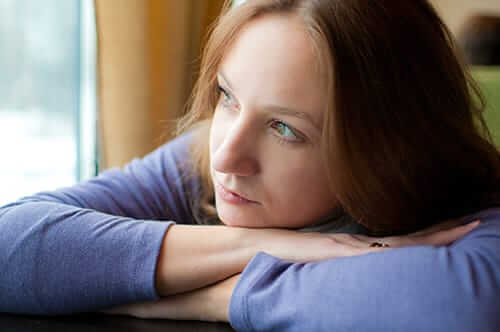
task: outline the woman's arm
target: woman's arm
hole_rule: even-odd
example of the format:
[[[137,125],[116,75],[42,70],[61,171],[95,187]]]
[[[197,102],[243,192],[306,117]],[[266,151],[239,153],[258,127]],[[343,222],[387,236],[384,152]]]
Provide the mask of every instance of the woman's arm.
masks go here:
[[[156,287],[160,296],[168,296],[200,288],[217,282],[242,271],[248,263],[257,253],[262,251],[285,260],[296,262],[309,262],[347,256],[359,255],[371,252],[384,250],[387,248],[369,248],[370,243],[381,239],[360,235],[306,233],[275,229],[254,229],[218,226],[207,227],[201,226],[172,225],[168,231],[161,250],[156,273]],[[385,243],[390,243],[392,247],[400,247],[412,245],[446,245],[461,237],[473,228],[473,224],[457,227],[457,220],[450,220],[416,233],[401,237],[389,237],[384,239]]]
[[[235,275],[213,285],[192,291],[162,298],[158,301],[132,304],[106,310],[105,313],[118,314],[126,314],[142,318],[162,318],[219,321],[229,321],[229,306],[231,295],[240,274]],[[448,245],[459,239],[476,227],[479,223],[475,222],[456,227],[450,227],[450,223],[443,223],[410,235],[381,238],[376,239],[364,236],[344,234],[338,234],[330,235],[331,243],[331,250],[337,254],[341,253],[345,256],[351,256],[382,251],[391,249],[385,248],[370,247],[371,243],[376,240],[389,244],[392,248],[420,245],[430,245],[441,246]],[[307,248],[315,243],[300,243],[301,238],[297,238],[294,242],[298,247]]]
[[[150,221],[140,221],[52,202],[30,202],[11,208],[7,207],[0,209],[0,312],[35,314],[64,314],[95,310],[106,306],[153,299],[157,298],[153,280],[158,253],[162,242],[163,235],[170,224]]]
[[[69,188],[36,194],[0,208],[0,311],[5,312],[44,314],[58,314],[94,310],[107,306],[157,298],[154,279],[158,257],[165,233],[172,222],[153,222],[153,220],[173,220],[186,223],[192,222],[186,196],[196,187],[188,182],[182,182],[179,164],[186,161],[188,137],[184,136],[173,141],[140,160],[134,160],[122,170],[116,169],[104,172],[96,178]]]
[[[244,271],[233,293],[230,308],[230,322],[237,331],[355,331],[498,331],[500,319],[500,210],[477,216],[483,223],[464,237],[448,247],[433,247],[427,246],[403,248],[354,257],[328,260],[320,263],[297,264],[284,261],[263,253],[256,256]]]

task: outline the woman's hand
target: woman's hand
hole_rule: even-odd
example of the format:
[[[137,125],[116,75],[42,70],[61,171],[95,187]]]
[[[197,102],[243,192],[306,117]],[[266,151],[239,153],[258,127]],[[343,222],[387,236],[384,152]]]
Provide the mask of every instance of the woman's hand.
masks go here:
[[[350,256],[404,247],[413,246],[423,246],[427,245],[434,246],[445,246],[450,244],[462,237],[479,225],[479,219],[464,225],[457,225],[458,220],[450,220],[434,225],[423,230],[405,235],[382,237],[371,237],[362,235],[348,234],[332,234],[337,236],[332,239],[345,247],[345,256]]]
[[[437,224],[420,231],[406,235],[398,236],[391,236],[383,238],[376,238],[368,237],[358,236],[361,240],[378,242],[387,244],[394,248],[421,245],[443,246],[448,245],[461,238],[480,224],[479,219],[463,225],[458,225],[458,220],[449,220],[444,222]]]
[[[372,237],[361,235],[337,233],[331,234],[309,233],[302,233],[296,232],[295,238],[288,231],[274,230],[277,233],[270,233],[271,237],[266,240],[261,250],[269,254],[285,260],[296,262],[304,262],[317,261],[334,258],[358,255],[402,247],[422,245],[443,246],[448,245],[462,237],[478,225],[479,221],[472,222],[462,226],[458,226],[459,220],[449,220],[420,231],[406,235],[399,236],[379,237]],[[386,246],[370,246],[374,243],[378,243]]]

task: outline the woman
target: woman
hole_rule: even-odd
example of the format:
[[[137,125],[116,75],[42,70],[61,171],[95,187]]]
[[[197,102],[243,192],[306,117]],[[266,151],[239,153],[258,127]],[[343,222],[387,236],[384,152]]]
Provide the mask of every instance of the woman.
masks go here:
[[[450,35],[426,0],[388,1],[251,0],[236,9],[226,9],[209,40],[189,113],[180,128],[189,132],[142,159],[134,161],[123,170],[111,170],[86,183],[51,193],[41,193],[4,207],[0,213],[1,259],[3,263],[1,311],[59,314],[93,310],[129,303],[104,312],[130,314],[138,317],[229,321],[238,330],[321,331],[437,330],[442,331],[478,330],[493,331],[498,324],[500,217],[498,207],[499,154],[490,141],[475,99],[477,90],[455,54]],[[230,227],[193,225],[197,223],[221,223]],[[175,220],[178,224],[153,222],[148,220]],[[465,223],[481,218],[481,224]]]

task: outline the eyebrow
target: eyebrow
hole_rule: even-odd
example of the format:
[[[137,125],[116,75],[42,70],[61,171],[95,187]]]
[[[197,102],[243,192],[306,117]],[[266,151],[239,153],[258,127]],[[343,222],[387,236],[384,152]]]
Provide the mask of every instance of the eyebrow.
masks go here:
[[[309,122],[314,127],[321,132],[319,125],[315,122],[309,113],[304,112],[289,108],[276,105],[270,104],[263,107],[272,110],[280,114],[285,115],[291,116],[305,120]],[[223,73],[219,70],[218,74],[223,80],[226,85],[232,90],[233,89],[229,81]]]

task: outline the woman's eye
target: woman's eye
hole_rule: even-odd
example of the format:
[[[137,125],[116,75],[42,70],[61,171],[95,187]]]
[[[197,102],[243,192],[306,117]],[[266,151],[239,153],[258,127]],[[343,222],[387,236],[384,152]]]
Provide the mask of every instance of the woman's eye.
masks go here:
[[[271,128],[275,130],[281,138],[285,139],[286,141],[297,142],[301,141],[302,140],[294,131],[294,130],[284,123],[276,120],[271,123]]]
[[[219,85],[218,84],[217,89],[219,93],[222,97],[222,101],[223,105],[228,107],[233,106],[234,102],[234,101],[231,95],[223,88]]]

